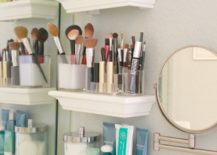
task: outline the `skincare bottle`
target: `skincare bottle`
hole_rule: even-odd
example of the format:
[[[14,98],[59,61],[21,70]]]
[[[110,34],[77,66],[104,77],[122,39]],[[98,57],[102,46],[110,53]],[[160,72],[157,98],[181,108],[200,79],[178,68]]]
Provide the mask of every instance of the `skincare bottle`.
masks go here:
[[[5,137],[4,140],[5,138],[4,145],[4,155],[13,155],[15,152],[15,135],[14,131],[15,123],[15,116],[14,116],[15,114],[13,110],[12,109],[9,113],[9,120],[7,124],[7,126],[4,137]]]

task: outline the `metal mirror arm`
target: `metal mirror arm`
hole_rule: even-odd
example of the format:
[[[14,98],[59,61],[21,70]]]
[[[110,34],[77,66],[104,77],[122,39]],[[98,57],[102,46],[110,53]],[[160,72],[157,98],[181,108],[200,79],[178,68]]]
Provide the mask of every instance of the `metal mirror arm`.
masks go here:
[[[195,148],[195,136],[190,134],[188,139],[185,139],[177,138],[173,137],[161,136],[160,133],[154,133],[154,150],[156,151],[160,151],[161,149],[172,150],[186,152],[190,153],[194,153],[208,155],[217,155],[217,151],[208,150],[200,149]]]

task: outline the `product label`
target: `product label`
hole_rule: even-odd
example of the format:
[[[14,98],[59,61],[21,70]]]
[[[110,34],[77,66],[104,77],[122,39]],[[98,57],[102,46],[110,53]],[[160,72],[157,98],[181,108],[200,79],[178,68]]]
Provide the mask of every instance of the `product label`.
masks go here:
[[[118,147],[118,155],[126,155],[127,147],[127,141],[128,129],[126,128],[121,128],[119,131]]]

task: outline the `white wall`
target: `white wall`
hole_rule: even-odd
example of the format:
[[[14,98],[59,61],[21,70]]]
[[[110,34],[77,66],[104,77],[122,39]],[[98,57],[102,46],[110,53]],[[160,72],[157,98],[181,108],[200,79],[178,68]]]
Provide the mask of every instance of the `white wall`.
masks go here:
[[[201,45],[217,51],[217,0],[157,0],[155,8],[142,10],[141,9],[121,8],[110,10],[101,11],[100,15],[91,16],[84,14],[76,14],[74,21],[77,24],[84,26],[87,22],[91,22],[94,24],[96,31],[96,37],[100,39],[99,45],[102,46],[105,37],[107,33],[116,31],[119,32],[124,32],[127,34],[127,38],[134,34],[138,36],[140,31],[144,31],[146,42],[147,40],[147,54],[145,66],[146,74],[145,80],[146,84],[146,94],[154,94],[153,85],[157,80],[160,69],[164,62],[175,50],[188,45]],[[74,131],[80,126],[86,126],[89,130],[100,131],[102,130],[102,122],[107,121],[112,122],[132,124],[142,128],[148,128],[152,134],[154,132],[160,132],[167,135],[174,136],[187,137],[187,134],[181,132],[171,126],[162,116],[156,104],[155,105],[150,116],[137,118],[125,119],[120,119],[101,116],[74,112],[71,113],[60,110],[61,114],[60,118],[61,122],[59,128],[61,128],[59,135],[59,148],[58,155],[63,155],[62,144],[62,136],[64,132]],[[197,137],[197,146],[209,149],[217,149],[217,141],[216,143],[217,132],[209,132],[208,134],[204,134]],[[153,155],[188,155],[186,153],[167,151],[156,152],[152,150],[152,136],[150,139],[150,154]],[[73,23],[73,16],[69,16],[63,15],[64,19],[62,22],[63,26],[62,29],[65,29],[69,25]],[[65,42],[65,47],[68,47],[68,41]]]

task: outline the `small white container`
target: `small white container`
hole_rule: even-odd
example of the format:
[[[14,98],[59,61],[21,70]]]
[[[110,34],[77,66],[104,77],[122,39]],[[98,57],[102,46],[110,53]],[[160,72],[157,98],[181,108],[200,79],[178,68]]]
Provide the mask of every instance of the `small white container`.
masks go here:
[[[48,127],[44,126],[31,127],[28,122],[28,126],[30,127],[25,128],[21,127],[17,127],[15,128],[16,136],[16,155],[46,155],[48,154],[47,139],[47,128]]]
[[[83,90],[85,87],[85,79],[86,65],[78,64],[70,64],[69,57],[70,56],[61,55],[59,56],[58,73],[58,83],[59,89],[79,90]],[[67,62],[62,61],[63,59],[61,58],[65,57],[69,59],[68,60]]]
[[[49,56],[39,56],[25,55],[23,56],[19,56],[19,60],[20,82],[20,86],[29,87],[49,87],[50,83],[50,67],[51,63],[50,58]]]

